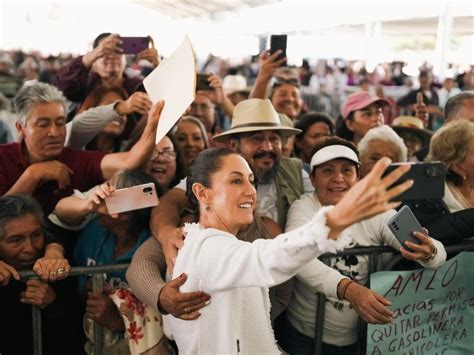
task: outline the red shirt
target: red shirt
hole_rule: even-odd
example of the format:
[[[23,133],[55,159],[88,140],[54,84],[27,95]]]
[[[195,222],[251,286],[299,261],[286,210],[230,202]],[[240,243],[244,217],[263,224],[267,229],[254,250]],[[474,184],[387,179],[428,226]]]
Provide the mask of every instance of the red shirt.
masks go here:
[[[65,147],[57,160],[72,169],[74,173],[70,175],[70,185],[63,190],[60,190],[56,181],[47,181],[38,185],[36,189],[32,194],[41,205],[46,216],[50,214],[59,200],[64,197],[72,195],[74,189],[81,191],[85,191],[104,181],[101,169],[101,163],[102,159],[106,153],[101,152],[85,151]],[[16,142],[14,143],[0,145],[0,196],[4,195],[16,182],[25,171],[29,164],[25,161],[23,152],[24,146],[20,143]]]

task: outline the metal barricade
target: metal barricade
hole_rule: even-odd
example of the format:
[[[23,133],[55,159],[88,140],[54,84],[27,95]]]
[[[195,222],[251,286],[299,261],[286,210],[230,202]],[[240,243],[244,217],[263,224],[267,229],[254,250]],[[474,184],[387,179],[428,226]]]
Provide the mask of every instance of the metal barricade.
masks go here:
[[[399,261],[403,259],[401,255],[395,250],[388,246],[376,246],[372,247],[360,247],[344,250],[336,254],[328,253],[321,255],[319,258],[327,264],[330,259],[343,256],[362,256],[367,255],[369,256],[368,265],[368,276],[370,281],[370,275],[376,271],[391,270]],[[317,293],[316,298],[317,309],[315,323],[315,333],[314,348],[315,354],[322,354],[322,339],[324,326],[325,308],[326,298],[323,294]],[[457,253],[464,251],[474,251],[474,239],[469,239],[455,245],[445,246],[448,256]],[[384,253],[394,253],[395,255],[384,265],[383,269],[378,269],[378,257]],[[365,354],[365,349],[359,349],[359,354]],[[364,327],[368,326],[364,321]]]
[[[127,271],[129,264],[116,264],[114,265],[93,266],[81,267],[72,267],[68,277],[75,276],[83,276],[92,275],[92,290],[95,292],[101,292],[103,287],[103,279],[102,274],[106,273]],[[32,305],[32,319],[33,341],[33,347],[34,355],[43,355],[42,342],[42,334],[41,311],[38,307]],[[103,341],[103,331],[101,326],[94,321],[94,355],[102,355]],[[39,278],[33,271],[28,270],[19,272],[22,280],[26,280],[32,278]]]
[[[373,247],[361,247],[345,250],[335,254],[324,254],[319,257],[325,263],[332,258],[344,256],[359,256],[368,255],[368,275],[380,270],[378,268],[378,260],[380,255],[384,253],[395,253],[394,257],[384,265],[384,270],[390,270],[402,259],[399,253],[390,247],[386,246],[377,246]],[[93,281],[92,283],[93,291],[102,291],[103,281],[102,274],[106,273],[126,271],[130,264],[118,264],[111,265],[80,267],[73,267],[70,272],[68,277],[92,275]],[[315,354],[321,354],[322,339],[324,324],[324,314],[326,298],[321,294],[316,294],[317,309],[315,323]],[[41,311],[37,306],[32,306],[33,343],[35,355],[42,355],[42,338]],[[458,244],[445,247],[448,254],[458,253],[462,251],[474,251],[474,239],[470,239],[462,242]],[[94,321],[94,338],[95,336],[94,351],[94,355],[102,355],[103,335],[101,326]],[[38,278],[36,274],[32,271],[21,271],[20,275],[23,280],[33,278]]]

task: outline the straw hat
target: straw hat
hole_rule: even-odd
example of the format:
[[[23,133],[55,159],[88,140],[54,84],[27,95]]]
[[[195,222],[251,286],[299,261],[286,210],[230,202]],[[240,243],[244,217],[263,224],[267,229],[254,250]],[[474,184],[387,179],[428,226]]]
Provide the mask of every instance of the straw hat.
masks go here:
[[[392,125],[393,130],[398,134],[405,132],[409,132],[414,134],[420,138],[423,147],[428,146],[433,133],[431,130],[425,129],[422,120],[416,117],[412,116],[403,115],[398,117],[393,120]]]
[[[280,118],[278,114],[271,103],[269,99],[258,99],[254,98],[252,99],[244,100],[235,106],[232,120],[232,124],[230,129],[220,134],[214,136],[213,139],[217,141],[224,141],[230,139],[230,136],[235,134],[266,130],[278,130],[282,138],[298,134],[301,130],[286,126],[281,123]]]

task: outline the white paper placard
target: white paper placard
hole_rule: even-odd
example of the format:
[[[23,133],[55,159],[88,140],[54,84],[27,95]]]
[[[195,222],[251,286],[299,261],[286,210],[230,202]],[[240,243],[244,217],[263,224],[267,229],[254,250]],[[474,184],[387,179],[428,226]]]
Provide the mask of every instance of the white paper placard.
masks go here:
[[[194,100],[195,96],[196,82],[196,68],[193,50],[189,38],[186,36],[180,45],[171,56],[161,61],[158,67],[153,70],[143,81],[144,86],[153,103],[164,100],[164,105],[158,125],[156,137],[156,144],[163,138]]]

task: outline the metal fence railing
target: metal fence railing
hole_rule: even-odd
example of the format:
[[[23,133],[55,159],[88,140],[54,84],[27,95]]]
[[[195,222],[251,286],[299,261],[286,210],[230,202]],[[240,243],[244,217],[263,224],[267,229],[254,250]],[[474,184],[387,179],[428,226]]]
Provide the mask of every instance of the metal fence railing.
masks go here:
[[[375,247],[361,247],[345,250],[335,254],[324,254],[319,258],[325,263],[332,258],[344,256],[360,256],[366,255],[369,257],[368,262],[368,275],[383,269],[378,268],[380,255],[387,253],[396,253],[384,266],[383,270],[391,270],[395,264],[402,259],[399,253],[390,247],[386,246],[377,246]],[[103,287],[103,279],[102,274],[107,273],[125,271],[129,264],[117,264],[115,265],[92,266],[82,267],[73,267],[70,272],[68,277],[77,276],[92,275],[92,291],[101,292]],[[326,298],[321,294],[317,294],[317,308],[315,330],[315,354],[321,354],[322,339],[324,324],[324,314]],[[42,355],[42,338],[41,311],[37,306],[32,306],[33,343],[34,355]],[[474,251],[474,238],[455,245],[445,247],[448,254],[449,255],[463,251]],[[94,355],[102,355],[103,341],[102,327],[94,322]],[[32,270],[19,272],[22,279],[39,278]]]
[[[359,247],[342,251],[336,254],[324,254],[319,257],[323,262],[327,263],[330,259],[343,256],[362,256],[366,255],[369,257],[368,262],[368,278],[373,273],[377,271],[383,271],[392,270],[395,265],[403,259],[401,255],[395,250],[388,246],[376,246],[372,247]],[[315,339],[314,344],[315,354],[321,354],[324,322],[326,297],[322,294],[318,293],[316,297],[317,308],[315,324]],[[448,256],[454,254],[464,251],[474,251],[474,239],[469,239],[455,245],[445,246]],[[383,265],[383,268],[379,268],[379,256],[385,253],[394,253],[393,257]],[[365,349],[359,351],[360,354],[365,354]]]
[[[68,277],[75,276],[81,276],[92,275],[92,290],[95,292],[101,292],[103,289],[103,279],[102,275],[106,273],[126,271],[129,265],[130,264],[117,264],[113,265],[94,266],[80,267],[72,267]],[[42,339],[41,334],[42,334],[41,311],[38,307],[32,305],[32,319],[33,341],[33,350],[34,355],[43,355]],[[103,330],[101,326],[94,321],[94,355],[102,355],[103,341]],[[38,276],[31,270],[19,272],[22,279],[38,278]]]

